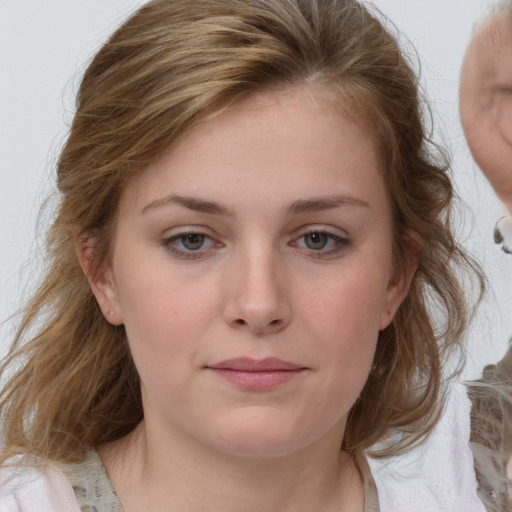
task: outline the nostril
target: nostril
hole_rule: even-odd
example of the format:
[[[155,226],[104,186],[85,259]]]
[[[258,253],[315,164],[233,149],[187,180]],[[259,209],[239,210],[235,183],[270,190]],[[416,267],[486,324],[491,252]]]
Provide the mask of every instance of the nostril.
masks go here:
[[[242,319],[239,319],[235,320],[235,323],[240,326],[246,325],[245,324],[246,322]]]

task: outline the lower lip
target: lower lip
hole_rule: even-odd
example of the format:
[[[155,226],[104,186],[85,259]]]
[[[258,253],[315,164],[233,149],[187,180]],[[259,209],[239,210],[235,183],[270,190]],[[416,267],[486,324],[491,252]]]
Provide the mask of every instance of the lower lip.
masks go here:
[[[272,390],[286,383],[299,376],[303,371],[302,369],[292,370],[253,371],[241,371],[229,369],[222,369],[208,368],[217,376],[241,389],[253,391],[267,391]]]

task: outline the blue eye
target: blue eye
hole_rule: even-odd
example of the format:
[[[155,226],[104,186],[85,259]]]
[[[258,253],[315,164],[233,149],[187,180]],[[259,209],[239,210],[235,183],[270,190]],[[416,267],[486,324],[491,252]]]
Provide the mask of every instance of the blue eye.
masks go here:
[[[312,250],[321,250],[325,248],[329,241],[329,234],[318,232],[310,233],[304,236],[304,240],[306,247]]]
[[[211,249],[215,247],[216,243],[211,237],[203,233],[197,232],[182,232],[162,240],[162,245],[168,251],[177,257],[186,259],[189,258],[200,257],[206,254]]]
[[[191,251],[195,251],[201,249],[204,244],[206,236],[201,234],[195,233],[188,233],[190,234],[183,235],[179,237],[180,244],[186,249]]]
[[[331,233],[319,230],[312,230],[301,235],[290,243],[290,245],[296,247],[312,257],[321,258],[337,257],[341,253],[350,245],[350,241],[346,238],[335,235]]]

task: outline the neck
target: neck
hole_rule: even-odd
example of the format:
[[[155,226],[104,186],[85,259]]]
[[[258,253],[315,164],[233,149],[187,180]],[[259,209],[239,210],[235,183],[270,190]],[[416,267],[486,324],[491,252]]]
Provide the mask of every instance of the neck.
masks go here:
[[[348,511],[361,512],[364,507],[364,494],[361,478],[353,460],[346,454],[336,449],[336,444],[321,443],[292,454],[272,457],[249,457],[226,455],[212,450],[202,449],[197,457],[198,447],[183,442],[164,445],[156,440],[151,430],[142,425],[131,434],[100,451],[109,476],[126,512],[150,510],[154,512],[172,509],[177,512],[190,512],[203,511],[206,503],[208,510],[225,512],[288,511]]]

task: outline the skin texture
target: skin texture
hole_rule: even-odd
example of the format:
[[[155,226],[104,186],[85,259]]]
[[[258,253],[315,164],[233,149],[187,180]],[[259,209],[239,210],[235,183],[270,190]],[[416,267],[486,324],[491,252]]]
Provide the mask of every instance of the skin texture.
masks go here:
[[[475,31],[467,51],[461,74],[460,109],[462,123],[470,149],[475,160],[490,182],[500,200],[504,202],[509,211],[512,212],[512,16],[510,12],[500,11],[482,23]]]
[[[125,510],[203,510],[206,502],[211,510],[235,511],[270,510],[363,510],[364,502],[362,483],[352,460],[340,450],[347,415],[368,377],[379,331],[389,325],[413,277],[396,279],[393,272],[391,211],[376,150],[368,132],[342,116],[307,89],[295,89],[250,98],[193,129],[179,144],[130,183],[121,198],[111,268],[91,285],[106,318],[113,324],[124,323],[133,357],[141,377],[145,420],[134,433],[100,452]],[[216,369],[220,362],[241,357],[259,361],[273,356],[299,367],[290,379],[268,389],[249,389],[222,377]],[[87,257],[81,258],[87,272]]]

